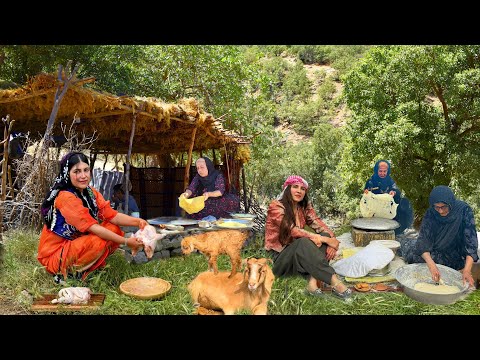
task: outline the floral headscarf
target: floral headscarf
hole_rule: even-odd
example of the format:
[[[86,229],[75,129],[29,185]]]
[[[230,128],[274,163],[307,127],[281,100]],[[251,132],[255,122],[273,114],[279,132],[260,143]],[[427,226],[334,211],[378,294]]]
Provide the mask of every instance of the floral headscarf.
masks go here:
[[[283,189],[284,189],[289,185],[298,184],[296,183],[301,184],[308,190],[309,184],[308,186],[308,182],[300,176],[294,175],[290,175],[286,180],[283,185]]]
[[[285,190],[288,185],[298,184],[302,184],[305,188],[307,191],[309,186],[307,181],[300,176],[296,175],[289,175],[283,184],[281,193],[277,196],[276,200],[281,200],[283,197]]]
[[[41,206],[41,213],[48,228],[51,229],[55,226],[56,211],[55,206],[55,201],[60,191],[65,190],[69,191],[73,193],[82,200],[84,207],[88,208],[92,217],[98,220],[98,208],[95,196],[91,188],[89,186],[81,192],[72,185],[69,172],[73,166],[71,159],[75,156],[79,156],[80,160],[88,164],[88,160],[84,154],[79,152],[70,152],[61,159],[60,166],[60,171],[54,181],[54,183],[47,194]]]

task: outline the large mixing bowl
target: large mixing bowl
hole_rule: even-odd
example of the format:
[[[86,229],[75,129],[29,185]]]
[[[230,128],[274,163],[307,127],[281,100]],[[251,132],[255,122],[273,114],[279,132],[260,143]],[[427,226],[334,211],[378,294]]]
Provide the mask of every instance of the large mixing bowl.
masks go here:
[[[462,274],[458,271],[443,265],[437,264],[438,269],[442,279],[446,285],[456,286],[460,289],[459,292],[452,294],[435,294],[414,289],[415,284],[419,282],[433,283],[429,269],[425,263],[421,263],[417,264],[411,264],[405,265],[397,269],[394,274],[397,281],[403,286],[405,294],[415,300],[427,304],[448,305],[464,298],[468,295],[468,282],[464,286],[462,283]]]

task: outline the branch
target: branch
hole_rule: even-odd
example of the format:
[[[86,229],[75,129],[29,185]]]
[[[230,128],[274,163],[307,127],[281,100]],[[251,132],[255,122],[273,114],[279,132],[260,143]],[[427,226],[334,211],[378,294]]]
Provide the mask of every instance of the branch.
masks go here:
[[[441,103],[442,105],[444,115],[444,119],[447,126],[448,128],[452,127],[455,131],[457,127],[456,123],[451,124],[449,120],[448,112],[448,107],[443,96],[443,92],[441,88],[436,86],[434,82],[430,79],[430,84],[435,94]]]

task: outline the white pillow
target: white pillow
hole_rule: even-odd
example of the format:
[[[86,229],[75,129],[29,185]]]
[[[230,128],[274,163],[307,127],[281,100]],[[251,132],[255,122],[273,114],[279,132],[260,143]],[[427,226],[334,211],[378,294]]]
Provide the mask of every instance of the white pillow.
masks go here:
[[[388,265],[395,255],[393,251],[385,246],[380,244],[369,244],[363,249],[359,251],[355,254],[347,258],[338,261],[332,265],[337,274],[344,276],[356,278],[366,276],[370,271],[381,269]]]

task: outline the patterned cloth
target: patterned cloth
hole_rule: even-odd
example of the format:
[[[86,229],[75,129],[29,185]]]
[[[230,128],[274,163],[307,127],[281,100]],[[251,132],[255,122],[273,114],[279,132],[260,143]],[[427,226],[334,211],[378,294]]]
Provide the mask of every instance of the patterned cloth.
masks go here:
[[[307,190],[309,186],[307,181],[300,176],[294,175],[290,175],[286,180],[283,185],[283,189],[284,189],[289,185],[298,184],[302,184]]]
[[[55,201],[61,190],[66,190],[68,189],[76,194],[78,198],[80,198],[84,207],[87,208],[92,217],[98,220],[98,207],[95,200],[95,197],[90,187],[88,187],[81,192],[72,185],[69,172],[69,162],[72,157],[77,156],[81,156],[87,161],[88,161],[83,153],[75,152],[70,152],[63,157],[60,163],[60,172],[57,176],[52,186],[49,190],[41,207],[41,212],[45,223],[49,229],[55,228],[56,210]]]
[[[205,207],[200,212],[188,215],[189,218],[199,220],[210,215],[219,218],[229,218],[231,212],[238,212],[240,209],[240,200],[237,195],[230,193],[225,194],[225,181],[224,176],[218,172],[215,182],[213,190],[206,190],[204,186],[201,183],[201,176],[197,173],[188,188],[192,193],[191,197],[201,196],[205,192],[212,192],[218,190],[224,195],[217,197],[209,197],[205,202]]]
[[[464,202],[456,199],[451,189],[445,186],[438,186],[432,190],[429,201],[431,206],[426,212],[421,225],[418,238],[401,242],[401,251],[402,255],[408,263],[419,263],[424,261],[421,255],[425,252],[429,252],[434,262],[440,264],[459,270],[465,266],[466,256],[468,255],[472,257],[474,262],[478,261],[478,256],[477,251],[478,245],[478,241],[473,212],[470,206]],[[448,215],[443,217],[434,209],[433,204],[441,202],[450,206],[450,210]]]

